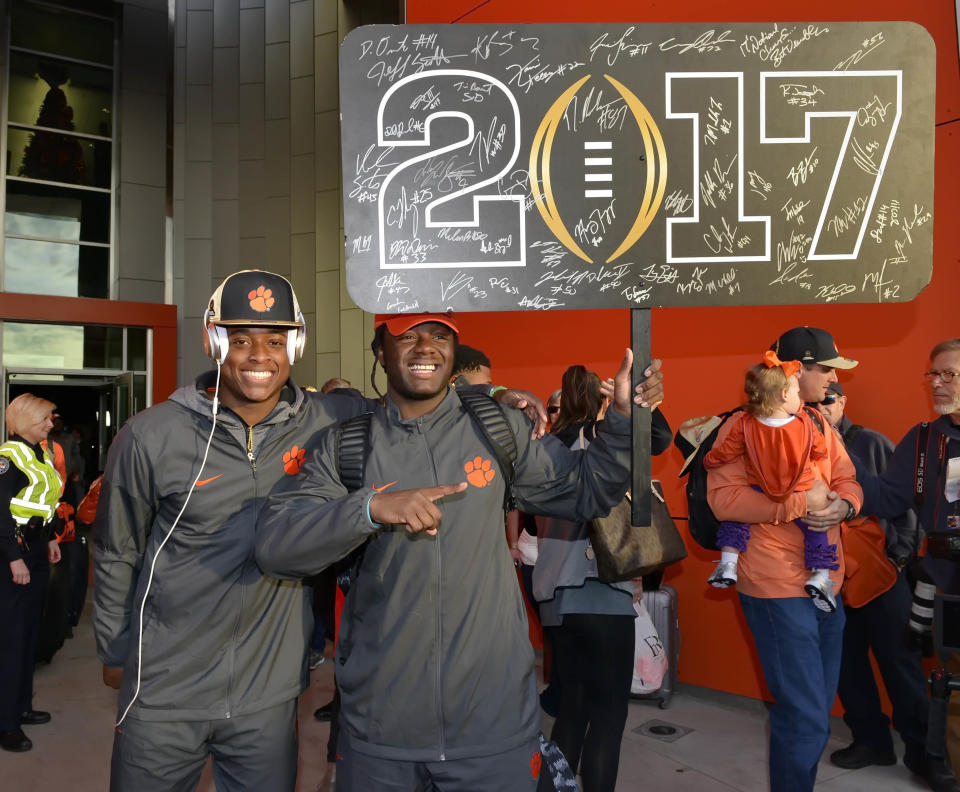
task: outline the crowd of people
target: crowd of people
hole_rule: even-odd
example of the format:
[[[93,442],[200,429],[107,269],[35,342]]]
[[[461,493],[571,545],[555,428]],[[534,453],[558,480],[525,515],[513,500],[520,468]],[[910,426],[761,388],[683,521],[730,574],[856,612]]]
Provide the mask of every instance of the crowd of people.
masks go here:
[[[110,450],[96,514],[94,626],[105,684],[120,691],[111,770],[111,790],[192,790],[209,758],[218,790],[293,790],[298,769],[297,701],[332,634],[334,579],[347,593],[337,632],[335,700],[316,712],[318,719],[335,721],[328,752],[339,790],[551,790],[557,763],[542,759],[541,704],[557,716],[550,736],[587,792],[614,792],[629,698],[639,581],[600,582],[586,525],[619,502],[629,486],[632,409],[652,409],[652,452],[661,454],[670,445],[659,360],[631,387],[631,350],[612,379],[572,365],[545,407],[531,394],[494,385],[491,361],[461,341],[458,320],[451,313],[378,316],[371,350],[388,383],[380,399],[366,399],[346,381],[331,381],[318,392],[295,385],[289,370],[303,352],[306,328],[293,289],[283,276],[253,269],[232,274],[212,294],[204,316],[204,344],[214,368],[123,426]],[[958,529],[960,433],[960,338],[936,345],[926,375],[939,418],[927,428],[915,427],[897,447],[879,433],[851,424],[835,369],[852,369],[828,331],[800,326],[775,339],[746,377],[744,409],[722,423],[707,459],[709,504],[721,524],[713,586],[734,586],[771,694],[769,764],[771,792],[812,791],[838,689],[854,742],[829,758],[844,769],[898,761],[867,655],[872,649],[893,704],[893,725],[906,743],[905,764],[937,792],[958,790],[949,762],[927,739],[928,702],[919,641],[905,642],[914,582],[960,592],[956,568],[934,561],[917,564],[920,533]],[[53,404],[31,396],[12,401],[7,412],[8,442],[0,447],[0,546],[11,569],[0,584],[0,710],[0,748],[30,750],[21,726],[50,718],[32,706],[32,631],[45,579],[61,552],[49,529],[64,484],[42,442],[53,425]],[[881,524],[891,571],[888,588],[853,606],[844,602],[845,549],[842,532],[868,515]],[[552,656],[548,695],[539,697],[522,589],[540,618]],[[921,445],[930,462],[918,477],[916,460]]]

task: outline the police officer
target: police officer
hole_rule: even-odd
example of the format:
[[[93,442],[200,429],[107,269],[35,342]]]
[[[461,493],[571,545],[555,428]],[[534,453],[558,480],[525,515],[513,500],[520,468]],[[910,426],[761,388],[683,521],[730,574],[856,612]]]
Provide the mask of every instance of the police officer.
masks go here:
[[[50,456],[41,445],[52,426],[53,403],[29,394],[24,394],[11,401],[5,413],[10,439],[0,446],[0,554],[8,564],[9,573],[0,568],[0,749],[17,752],[28,751],[33,745],[20,726],[47,723],[51,718],[50,713],[34,710],[32,705],[34,654],[44,594],[50,575],[50,565],[60,561],[59,547],[49,528],[60,496],[61,481]]]

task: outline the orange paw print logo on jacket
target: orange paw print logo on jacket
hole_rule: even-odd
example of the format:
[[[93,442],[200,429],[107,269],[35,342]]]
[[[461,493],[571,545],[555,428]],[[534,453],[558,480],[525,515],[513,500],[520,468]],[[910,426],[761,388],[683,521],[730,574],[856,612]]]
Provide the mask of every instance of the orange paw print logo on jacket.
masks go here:
[[[275,300],[272,296],[272,290],[262,285],[255,290],[251,290],[248,294],[250,305],[255,311],[263,313],[269,310],[274,304]]]
[[[492,464],[489,459],[485,460],[480,456],[476,456],[475,458],[467,462],[464,467],[467,475],[467,480],[471,485],[479,487],[485,487],[495,477],[496,471],[492,468]]]
[[[533,779],[538,779],[540,774],[542,761],[540,752],[539,751],[533,755],[530,761],[531,774]]]
[[[289,475],[295,475],[299,473],[302,468],[305,459],[306,453],[304,449],[294,445],[291,449],[283,454],[283,465],[285,473]]]

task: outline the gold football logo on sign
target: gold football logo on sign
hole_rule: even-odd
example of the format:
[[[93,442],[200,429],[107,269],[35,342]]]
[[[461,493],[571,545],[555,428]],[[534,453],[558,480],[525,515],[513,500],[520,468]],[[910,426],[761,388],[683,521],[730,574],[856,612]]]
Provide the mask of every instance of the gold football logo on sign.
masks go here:
[[[531,148],[529,167],[531,190],[534,202],[549,229],[564,246],[585,262],[594,263],[573,238],[560,216],[552,190],[550,166],[553,140],[567,107],[578,91],[593,76],[588,74],[572,85],[560,95],[544,116],[535,134]],[[624,85],[609,75],[603,75],[622,97],[633,116],[642,137],[647,168],[643,198],[637,215],[626,237],[604,263],[610,263],[632,247],[646,231],[661,206],[667,183],[667,156],[662,135],[654,119],[640,99]]]

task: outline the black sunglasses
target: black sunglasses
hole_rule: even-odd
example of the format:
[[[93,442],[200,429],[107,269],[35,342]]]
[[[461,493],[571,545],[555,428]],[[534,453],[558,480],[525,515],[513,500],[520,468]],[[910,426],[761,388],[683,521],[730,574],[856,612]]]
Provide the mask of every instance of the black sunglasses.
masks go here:
[[[806,402],[807,405],[811,407],[815,407],[819,405],[828,406],[833,404],[837,401],[838,395],[830,393],[825,396],[824,399],[818,402]]]
[[[547,413],[550,414],[554,413],[559,412],[560,407],[555,405],[547,407]]]

